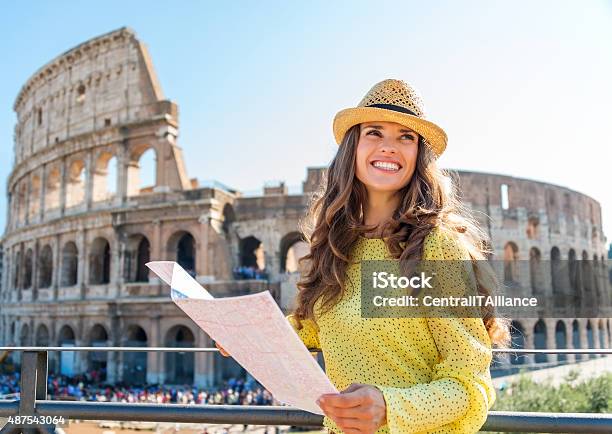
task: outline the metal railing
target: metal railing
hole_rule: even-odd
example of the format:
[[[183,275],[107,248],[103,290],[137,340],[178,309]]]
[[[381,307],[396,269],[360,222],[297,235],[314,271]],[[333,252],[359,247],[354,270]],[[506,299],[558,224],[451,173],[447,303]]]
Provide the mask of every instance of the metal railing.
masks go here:
[[[223,424],[281,425],[323,427],[323,416],[285,406],[218,405],[150,404],[135,404],[79,401],[71,402],[47,400],[48,351],[165,352],[215,352],[218,348],[134,347],[0,347],[0,351],[22,351],[20,378],[20,399],[0,401],[0,417],[13,417],[30,423],[8,423],[0,430],[0,434],[41,432],[54,434],[56,426],[52,421],[53,416],[67,419],[157,422]],[[594,413],[559,413],[490,411],[481,431],[557,433],[612,433],[612,414]],[[496,353],[612,354],[612,349],[492,349]]]

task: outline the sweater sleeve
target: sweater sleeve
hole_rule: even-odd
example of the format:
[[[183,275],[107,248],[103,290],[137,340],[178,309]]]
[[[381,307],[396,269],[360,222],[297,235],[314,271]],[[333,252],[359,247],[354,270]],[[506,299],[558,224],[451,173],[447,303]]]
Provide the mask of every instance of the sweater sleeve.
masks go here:
[[[387,421],[390,433],[413,433],[417,432],[440,433],[476,433],[486,421],[488,411],[495,401],[495,392],[490,373],[490,365],[492,357],[491,342],[482,318],[432,317],[427,318],[428,327],[439,353],[438,361],[432,368],[432,375],[430,383],[422,383],[409,387],[396,387],[375,385],[383,394],[386,403]],[[434,237],[425,240],[423,259],[445,259],[450,260],[469,259],[467,251],[454,241],[436,232]],[[438,267],[438,281],[440,285],[450,284],[449,292],[456,294],[462,292],[461,285],[469,285],[461,276],[461,272],[458,268],[460,261],[453,261],[458,266]]]
[[[293,313],[286,316],[286,317],[306,347],[310,349],[314,349],[321,350],[318,335],[318,330],[317,326],[312,319],[301,320],[302,328],[298,330],[298,321]]]

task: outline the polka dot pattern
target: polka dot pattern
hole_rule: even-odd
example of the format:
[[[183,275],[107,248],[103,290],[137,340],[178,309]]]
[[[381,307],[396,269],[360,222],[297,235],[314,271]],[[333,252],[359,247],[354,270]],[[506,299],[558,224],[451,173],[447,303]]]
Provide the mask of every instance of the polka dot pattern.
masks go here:
[[[484,423],[488,412],[496,399],[489,369],[492,357],[491,342],[483,322],[478,318],[362,318],[360,300],[360,261],[388,259],[390,255],[382,238],[371,239],[360,237],[351,250],[351,256],[357,263],[348,267],[346,273],[346,294],[329,312],[320,317],[320,303],[315,304],[316,323],[311,320],[303,321],[304,328],[296,331],[306,346],[322,349],[328,376],[340,392],[355,382],[375,385],[382,393],[386,402],[387,424],[377,430],[375,434],[390,433],[476,433]],[[468,251],[435,227],[424,240],[423,258],[432,260],[469,259]],[[449,286],[456,292],[456,286],[464,283],[451,274],[441,276],[438,284]],[[329,432],[343,433],[330,417],[324,416],[324,426]],[[296,327],[294,315],[288,315],[289,322]]]

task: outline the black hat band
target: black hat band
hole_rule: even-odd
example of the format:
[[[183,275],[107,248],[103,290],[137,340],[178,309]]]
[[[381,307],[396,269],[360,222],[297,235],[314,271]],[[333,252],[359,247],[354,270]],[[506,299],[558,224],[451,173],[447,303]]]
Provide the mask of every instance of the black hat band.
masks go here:
[[[410,110],[404,107],[392,104],[373,104],[365,106],[368,107],[372,107],[386,109],[390,110],[404,113],[419,117],[419,116]]]

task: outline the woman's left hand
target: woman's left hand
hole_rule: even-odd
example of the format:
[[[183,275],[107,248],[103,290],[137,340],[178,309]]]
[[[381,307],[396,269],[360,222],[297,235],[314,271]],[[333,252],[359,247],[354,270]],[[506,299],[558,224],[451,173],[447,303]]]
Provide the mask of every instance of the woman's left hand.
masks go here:
[[[382,392],[377,388],[371,385],[359,383],[353,383],[339,394],[324,394],[316,401],[325,414],[330,418],[347,434],[373,434],[377,429],[386,424],[386,404]]]

